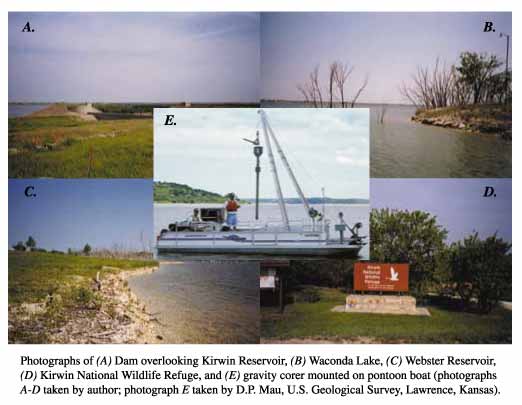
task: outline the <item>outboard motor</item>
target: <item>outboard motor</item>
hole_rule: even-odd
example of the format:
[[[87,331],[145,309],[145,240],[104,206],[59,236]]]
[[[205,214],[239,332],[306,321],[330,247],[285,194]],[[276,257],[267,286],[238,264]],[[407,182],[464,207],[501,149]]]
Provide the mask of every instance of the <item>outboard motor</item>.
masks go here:
[[[359,228],[360,230],[363,226],[364,225],[360,222],[358,222],[352,227],[348,227],[352,235],[352,244],[362,244],[363,237],[359,236]]]

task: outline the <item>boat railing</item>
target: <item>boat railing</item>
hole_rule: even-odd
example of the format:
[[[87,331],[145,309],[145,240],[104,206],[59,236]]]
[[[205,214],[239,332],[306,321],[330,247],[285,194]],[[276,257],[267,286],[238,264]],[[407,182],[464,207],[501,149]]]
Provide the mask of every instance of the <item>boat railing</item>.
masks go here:
[[[248,222],[243,222],[239,223],[238,227],[258,232],[276,232],[280,233],[285,232],[306,233],[311,232],[322,232],[329,233],[329,221],[315,222],[315,223],[303,220],[293,220],[289,222],[288,226],[280,221],[268,221],[263,224]]]
[[[319,224],[307,223],[303,220],[295,220],[290,222],[288,227],[280,221],[272,222],[267,222],[264,227],[256,227],[251,223],[244,223],[240,224],[250,229],[251,243],[253,246],[257,243],[261,243],[258,238],[256,241],[256,235],[264,233],[270,233],[274,235],[274,240],[273,244],[277,246],[279,242],[280,235],[286,233],[312,233],[325,234],[325,238],[327,242],[330,240],[329,221],[324,221]],[[267,242],[261,242],[266,246]]]

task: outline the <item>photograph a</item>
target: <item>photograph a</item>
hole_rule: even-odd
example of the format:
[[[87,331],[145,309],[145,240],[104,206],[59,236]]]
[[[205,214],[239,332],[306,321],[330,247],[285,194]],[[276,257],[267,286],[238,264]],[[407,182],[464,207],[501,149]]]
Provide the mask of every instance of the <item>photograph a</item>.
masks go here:
[[[278,280],[290,273],[305,277],[310,267],[329,273],[331,268],[352,268],[354,261],[369,258],[369,111],[365,109],[269,109],[265,110],[249,109],[155,109],[154,225],[157,238],[156,251],[160,269],[173,266],[173,262],[181,261],[209,268],[213,277],[218,277],[233,263],[257,263],[255,286],[262,323],[266,312],[278,306],[278,298],[284,294],[275,284],[273,275],[277,272]],[[225,273],[221,285],[194,292],[193,299],[197,300],[200,294],[213,297],[224,292],[227,285],[235,280]],[[187,289],[192,290],[191,280],[187,280]],[[320,283],[318,277],[309,284]],[[235,285],[240,292],[243,285]]]
[[[153,135],[152,113],[154,107],[234,107],[257,106],[259,102],[259,13],[79,13],[11,12],[8,19],[8,102],[8,178],[152,178]],[[28,23],[32,31],[23,30]]]
[[[261,13],[261,104],[263,108],[274,107],[345,108],[366,107],[371,109],[371,178],[510,178],[512,172],[511,115],[511,12],[478,13],[474,12],[373,13]],[[487,30],[486,22],[493,24],[494,30]]]

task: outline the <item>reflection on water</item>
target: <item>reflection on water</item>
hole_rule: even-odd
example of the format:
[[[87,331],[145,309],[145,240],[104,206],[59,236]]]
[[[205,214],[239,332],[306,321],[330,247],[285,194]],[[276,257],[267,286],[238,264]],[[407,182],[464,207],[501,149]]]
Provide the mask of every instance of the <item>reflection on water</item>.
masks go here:
[[[257,263],[235,262],[192,263],[188,262],[167,262],[160,263],[160,269],[154,273],[129,278],[129,285],[133,291],[158,321],[157,331],[163,338],[163,343],[259,343],[259,271]]]
[[[158,235],[162,229],[167,228],[169,223],[189,218],[195,208],[203,207],[222,206],[218,204],[154,204],[154,227],[155,235]],[[326,217],[330,219],[333,223],[337,223],[338,213],[343,211],[344,219],[350,226],[360,221],[363,225],[359,235],[369,236],[369,205],[359,204],[347,205],[349,204],[325,204],[325,210]],[[260,218],[264,221],[280,221],[281,218],[278,204],[260,204]],[[249,222],[253,220],[255,209],[255,204],[243,204],[238,213],[238,218],[239,222]],[[301,204],[286,204],[290,220],[303,218],[303,209]],[[359,254],[362,259],[369,259],[369,246],[365,245],[362,249]],[[198,256],[197,259],[206,260],[203,256]],[[316,206],[320,212],[322,207]],[[186,260],[190,260],[184,256],[180,256]],[[239,258],[235,254],[233,258]]]
[[[430,126],[412,122],[410,118],[415,112],[415,108],[410,106],[385,106],[362,104],[357,106],[371,109],[370,136],[371,140],[370,151],[370,173],[372,178],[421,178],[476,177],[480,178],[511,177],[512,151],[511,143],[490,135],[474,135],[451,129]],[[297,103],[282,103],[265,102],[262,107],[302,107],[306,105]],[[385,107],[384,124],[379,124],[377,118],[381,113]]]

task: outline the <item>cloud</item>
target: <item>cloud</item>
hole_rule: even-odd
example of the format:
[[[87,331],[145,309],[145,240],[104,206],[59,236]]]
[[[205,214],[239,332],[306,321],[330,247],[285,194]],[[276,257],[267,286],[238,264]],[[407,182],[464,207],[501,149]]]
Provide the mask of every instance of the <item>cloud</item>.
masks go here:
[[[336,151],[336,162],[341,165],[345,165],[361,167],[368,167],[369,163],[368,155],[360,152],[353,149],[344,149]]]
[[[244,143],[243,138],[254,139],[256,130],[260,129],[261,141],[265,147],[264,135],[259,122],[258,109],[156,109],[154,125],[154,175],[156,180],[178,182],[222,193],[228,192],[231,187],[241,196],[252,196],[254,192],[254,169],[255,161],[250,144]],[[296,177],[307,196],[320,195],[321,187],[325,187],[329,196],[336,197],[359,196],[368,197],[369,155],[369,126],[367,109],[270,109],[265,110],[271,125]],[[261,159],[261,188],[263,197],[274,197],[275,191],[269,165],[268,153],[266,146]],[[293,187],[279,156],[274,148],[275,158],[285,196],[294,197]],[[175,114],[177,126],[169,127],[163,126],[165,113]]]

